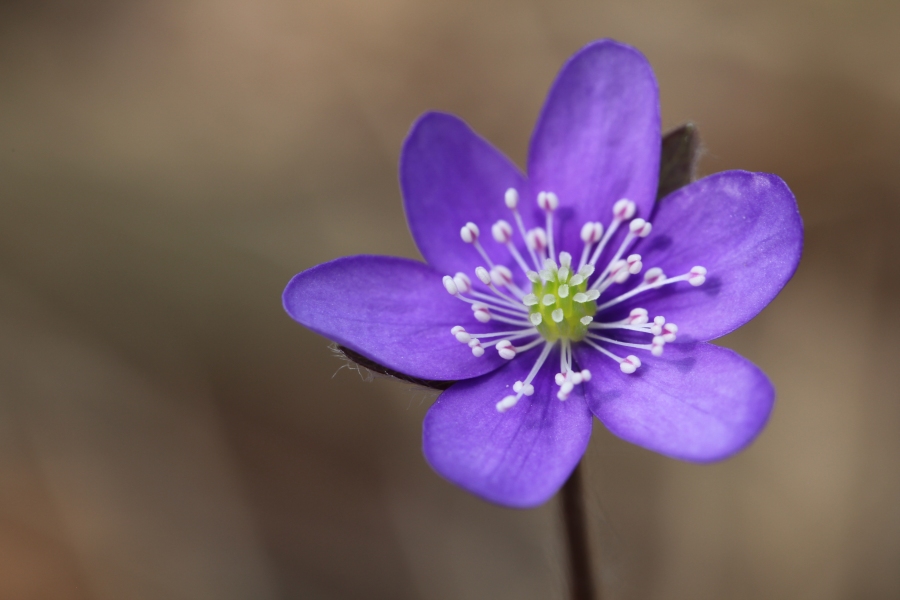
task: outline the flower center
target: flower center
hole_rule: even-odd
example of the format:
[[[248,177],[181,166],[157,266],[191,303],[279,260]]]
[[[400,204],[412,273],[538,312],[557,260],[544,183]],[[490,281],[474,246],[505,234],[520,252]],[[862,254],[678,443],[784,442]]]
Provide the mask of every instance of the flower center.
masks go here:
[[[583,340],[588,331],[588,326],[597,310],[596,299],[600,296],[597,290],[588,290],[588,278],[585,273],[589,270],[583,267],[579,273],[573,273],[571,265],[571,255],[562,251],[559,266],[551,259],[547,259],[540,273],[529,272],[532,283],[532,293],[522,298],[523,304],[529,308],[529,319],[543,338],[549,342],[564,339],[575,341]]]
[[[589,347],[617,362],[622,373],[631,374],[641,367],[641,360],[633,354],[621,357],[609,347],[640,349],[660,357],[666,343],[675,342],[678,327],[660,315],[651,320],[646,309],[634,307],[626,318],[613,321],[595,321],[596,316],[639,295],[682,282],[698,287],[706,281],[707,270],[701,265],[675,277],[667,276],[659,266],[647,269],[641,283],[597,303],[601,296],[644,270],[640,254],[625,255],[636,241],[649,235],[652,228],[650,223],[636,216],[636,204],[628,199],[618,200],[612,208],[612,220],[605,229],[601,222],[589,221],[583,225],[580,235],[583,246],[578,267],[572,267],[572,256],[564,251],[556,253],[553,214],[560,202],[553,192],[539,192],[537,204],[545,214],[545,226],[527,230],[518,211],[519,195],[515,189],[508,189],[504,198],[527,250],[530,263],[515,246],[513,225],[502,219],[491,226],[493,240],[504,247],[531,284],[530,294],[520,287],[509,268],[493,261],[480,242],[480,228],[473,222],[465,223],[460,232],[462,241],[473,246],[488,267],[476,266],[475,274],[483,287],[477,290],[465,272],[444,276],[443,283],[448,293],[470,305],[475,319],[481,324],[502,323],[502,327],[484,332],[471,332],[459,324],[449,331],[460,342],[468,345],[477,358],[492,345],[503,359],[512,360],[519,354],[540,346],[541,350],[526,378],[512,384],[513,394],[505,397],[496,404],[497,411],[504,412],[514,407],[522,397],[535,394],[532,382],[548,359],[553,348],[559,347],[560,369],[554,379],[559,388],[557,396],[562,401],[567,399],[575,386],[591,379],[589,370],[579,370],[573,360],[573,342]],[[607,251],[607,247],[620,227],[627,227],[618,249]],[[604,268],[596,268],[599,258],[611,255]],[[640,343],[636,338],[650,337],[650,343]]]

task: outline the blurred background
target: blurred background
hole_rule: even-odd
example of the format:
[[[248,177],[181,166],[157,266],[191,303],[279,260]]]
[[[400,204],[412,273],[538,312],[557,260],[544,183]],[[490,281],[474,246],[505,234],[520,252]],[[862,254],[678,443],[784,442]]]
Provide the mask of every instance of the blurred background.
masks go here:
[[[521,165],[545,92],[564,59],[589,40],[609,36],[641,48],[657,70],[665,128],[694,120],[706,147],[700,173],[740,168],[781,174],[797,195],[808,232],[804,258],[795,280],[755,321],[723,341],[767,370],[780,394],[771,423],[755,444],[733,460],[707,467],[680,463],[621,442],[597,423],[586,462],[596,564],[609,599],[876,599],[900,597],[900,235],[900,3],[887,0],[646,1],[298,0],[4,1],[0,4],[0,599],[400,599],[563,598],[566,590],[556,502],[528,512],[497,508],[468,495],[431,473],[420,452],[420,422],[435,395],[384,379],[368,381],[332,355],[325,340],[292,323],[279,306],[282,287],[294,273],[338,256],[364,252],[418,257],[405,226],[396,175],[399,147],[411,122],[427,108],[456,112]]]

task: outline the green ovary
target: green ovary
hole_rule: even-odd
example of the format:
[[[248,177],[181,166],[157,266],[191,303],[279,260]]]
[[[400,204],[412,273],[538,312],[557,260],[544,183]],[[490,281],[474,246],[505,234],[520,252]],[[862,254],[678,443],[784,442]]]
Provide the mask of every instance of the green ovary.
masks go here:
[[[531,315],[537,313],[541,315],[541,322],[536,327],[542,336],[549,341],[555,341],[559,339],[568,339],[572,341],[578,341],[584,338],[588,330],[586,325],[580,320],[586,317],[593,317],[597,309],[596,301],[574,302],[574,296],[579,293],[585,293],[588,285],[586,280],[575,285],[563,284],[555,280],[533,283],[532,291],[538,300],[538,304],[529,307]],[[553,313],[557,310],[562,310],[562,319],[558,322],[553,319]],[[568,293],[561,297],[559,289],[564,286],[568,286]],[[547,296],[553,296],[553,302],[548,305],[543,302]]]

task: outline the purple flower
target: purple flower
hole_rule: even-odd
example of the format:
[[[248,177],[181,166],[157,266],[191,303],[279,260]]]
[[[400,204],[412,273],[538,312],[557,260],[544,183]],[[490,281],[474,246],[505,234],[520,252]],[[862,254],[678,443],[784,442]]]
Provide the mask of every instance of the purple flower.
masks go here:
[[[457,117],[428,112],[414,124],[402,150],[400,178],[410,230],[427,263],[381,256],[349,256],[309,269],[293,278],[284,292],[284,308],[299,323],[389,368],[422,379],[457,381],[437,399],[424,420],[423,445],[427,461],[445,478],[490,501],[518,508],[540,505],[561,487],[587,449],[594,414],[617,436],[665,455],[694,462],[718,461],[744,448],[761,431],[773,407],[774,387],[756,366],[732,351],[708,343],[747,322],[773,299],[794,273],[802,250],[802,225],[794,197],[783,181],[774,175],[736,170],[715,174],[680,189],[656,203],[661,138],[657,83],[648,61],[635,49],[606,39],[586,46],[566,63],[551,90],[531,140],[527,176]]]

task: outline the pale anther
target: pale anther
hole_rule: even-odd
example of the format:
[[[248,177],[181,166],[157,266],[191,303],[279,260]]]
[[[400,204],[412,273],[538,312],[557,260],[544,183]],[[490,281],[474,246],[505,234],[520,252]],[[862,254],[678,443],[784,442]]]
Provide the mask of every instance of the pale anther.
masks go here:
[[[633,355],[629,355],[624,359],[620,363],[620,369],[623,373],[630,374],[634,373],[641,365],[639,358]]]
[[[572,257],[570,253],[564,251],[559,253],[559,262],[561,266],[566,268],[570,267]]]
[[[472,284],[470,279],[465,273],[459,272],[453,276],[453,280],[459,292],[464,294],[470,292],[472,289]]]
[[[547,246],[547,239],[546,234],[542,228],[535,228],[528,231],[526,237],[526,242],[531,249],[538,251],[543,251]]]
[[[502,286],[509,286],[513,281],[513,277],[511,271],[506,267],[502,265],[496,265],[490,272],[491,279],[495,285]]]
[[[460,232],[462,240],[466,243],[473,243],[477,241],[480,234],[480,230],[476,224],[472,222],[468,222],[462,227]]]
[[[505,398],[496,404],[496,410],[501,413],[505,412],[511,408],[515,406],[518,401],[518,397],[510,395],[505,397]]]
[[[484,323],[490,322],[492,318],[491,314],[487,305],[482,304],[480,305],[473,305],[472,308],[474,316],[479,322]]]
[[[549,212],[555,210],[558,206],[559,201],[556,195],[552,192],[540,192],[537,197],[538,204],[541,209]]]
[[[519,195],[516,189],[510,188],[505,192],[505,196],[504,198],[506,206],[510,209],[516,209],[519,199]]]
[[[633,254],[627,257],[628,270],[631,275],[638,274],[641,270],[643,265],[642,264],[641,255],[637,254]]]
[[[541,313],[533,313],[529,315],[529,318],[531,322],[534,326],[539,326],[542,322],[542,317]]]
[[[552,310],[551,317],[554,322],[559,323],[563,321],[564,317],[564,313],[562,309],[559,308]]]
[[[506,220],[499,220],[493,225],[491,230],[494,240],[502,244],[509,243],[513,236],[513,228]]]
[[[475,271],[476,275],[481,282],[486,285],[491,285],[491,278],[489,273],[484,267],[478,266]]]
[[[696,266],[691,269],[688,278],[688,282],[695,287],[703,284],[706,279],[707,269],[701,266]]]
[[[538,304],[539,300],[535,294],[531,293],[532,294],[528,294],[522,298],[522,302],[525,306],[530,307]]]
[[[525,384],[521,381],[516,381],[513,386],[513,390],[518,393],[520,392],[526,396],[532,396],[534,393],[534,389],[533,385],[529,384]]]
[[[444,286],[448,293],[456,297],[459,293],[458,289],[452,277],[448,275],[443,277],[442,281]]]
[[[569,286],[565,284],[559,286],[557,293],[560,298],[564,298],[568,297],[569,293]]]
[[[635,203],[627,199],[621,199],[614,204],[613,209],[614,218],[621,221],[631,219],[634,215],[636,211],[636,207]]]
[[[651,224],[640,218],[635,218],[629,224],[629,229],[632,234],[639,237],[646,237],[650,232],[652,228]]]
[[[580,319],[580,321],[583,325],[587,326],[588,325],[593,321],[594,317],[592,316],[585,316]]]
[[[645,273],[644,277],[644,281],[646,285],[652,286],[661,284],[665,279],[665,275],[661,268],[655,267],[650,269]]]
[[[581,232],[581,239],[586,244],[593,244],[598,242],[602,238],[603,230],[603,225],[598,222],[588,222],[583,225]]]
[[[501,357],[507,360],[512,360],[516,355],[516,349],[509,340],[501,340],[496,346],[498,352]]]
[[[555,296],[551,294],[546,294],[542,299],[542,303],[546,306],[550,306],[554,304],[555,304],[556,300]]]

